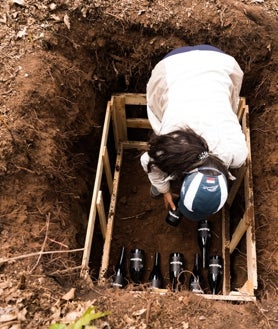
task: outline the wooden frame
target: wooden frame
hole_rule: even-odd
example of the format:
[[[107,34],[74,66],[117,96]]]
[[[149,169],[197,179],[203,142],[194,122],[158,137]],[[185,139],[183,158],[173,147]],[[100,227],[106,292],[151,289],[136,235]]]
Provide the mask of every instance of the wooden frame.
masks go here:
[[[106,282],[105,276],[109,263],[109,257],[112,237],[118,190],[120,182],[120,170],[123,157],[123,150],[133,148],[143,150],[147,148],[147,142],[128,140],[128,128],[147,129],[151,129],[148,119],[142,118],[126,118],[126,105],[146,105],[146,94],[114,94],[107,106],[99,155],[94,188],[89,217],[86,237],[82,262],[81,276],[85,279],[89,279],[89,269],[88,265],[91,252],[92,243],[96,214],[98,213],[102,235],[104,239],[104,243],[101,266],[99,274],[99,285]],[[255,230],[251,151],[250,140],[249,115],[249,109],[245,98],[241,97],[237,114],[246,138],[249,154],[245,165],[237,172],[237,177],[230,189],[226,204],[222,210],[222,251],[224,263],[224,269],[222,295],[216,295],[204,294],[203,297],[209,299],[240,301],[254,301],[256,298],[254,293],[257,288],[257,274],[256,253]],[[230,256],[234,251],[244,236],[246,240],[247,272],[247,280],[242,287],[235,291],[231,291],[230,280]],[[242,218],[230,236],[230,224],[229,211],[239,190],[243,186],[244,191],[245,209]],[[114,174],[112,178],[111,168],[107,146],[108,133],[112,123],[115,145],[115,149],[117,153]],[[103,177],[103,171],[104,171],[110,195],[110,204],[107,217],[104,210],[102,195],[100,188]]]

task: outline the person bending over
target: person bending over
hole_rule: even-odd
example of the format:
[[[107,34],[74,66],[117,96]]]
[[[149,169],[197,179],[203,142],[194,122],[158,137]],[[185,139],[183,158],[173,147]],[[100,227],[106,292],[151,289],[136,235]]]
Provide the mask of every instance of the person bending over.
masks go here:
[[[175,210],[177,206],[184,217],[193,220],[202,220],[219,211],[224,205],[228,195],[228,179],[234,179],[228,169],[241,167],[245,162],[248,152],[246,141],[237,117],[239,97],[243,76],[243,72],[235,59],[214,46],[206,45],[180,47],[170,52],[155,66],[147,85],[147,115],[154,132],[149,141],[149,149],[141,157],[141,164],[148,177],[151,184],[151,196],[155,197],[163,193],[166,207]],[[177,204],[175,204],[170,185],[171,180],[179,180],[181,185]]]

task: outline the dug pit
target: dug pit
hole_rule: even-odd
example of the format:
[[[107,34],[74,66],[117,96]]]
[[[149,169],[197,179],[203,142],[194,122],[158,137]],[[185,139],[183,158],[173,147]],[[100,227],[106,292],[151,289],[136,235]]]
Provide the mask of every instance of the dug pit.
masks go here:
[[[168,51],[180,46],[204,43],[215,45],[236,58],[245,74],[241,94],[246,97],[250,109],[252,154],[255,200],[255,209],[259,283],[258,296],[262,298],[277,292],[277,258],[275,254],[275,232],[277,228],[277,165],[276,137],[277,125],[277,20],[259,7],[240,4],[205,2],[194,2],[186,9],[174,2],[167,4],[147,2],[136,4],[90,5],[70,9],[70,24],[53,24],[41,39],[37,39],[27,52],[20,59],[20,67],[11,82],[3,87],[12,88],[12,94],[3,89],[1,116],[1,132],[2,136],[0,164],[1,186],[1,215],[2,255],[9,258],[42,250],[51,252],[42,256],[37,263],[32,256],[1,266],[2,275],[11,276],[25,269],[30,273],[41,273],[57,282],[63,287],[69,287],[79,278],[82,253],[85,237],[106,105],[112,94],[118,92],[145,92],[145,87],[153,67]],[[146,245],[152,245],[154,237],[144,217],[139,216],[136,220],[136,238],[141,247],[153,252],[155,245],[150,249]],[[127,212],[121,215],[122,222],[126,224],[125,217],[139,215],[140,211],[132,212],[133,205],[129,204],[128,195],[136,194],[136,180],[133,188],[128,181],[121,183],[122,192],[118,205]],[[139,154],[130,154],[125,171],[132,173],[141,183],[146,178],[139,165]],[[169,242],[163,238],[162,229],[182,242],[188,231],[179,234],[170,227],[157,229],[157,247],[161,252]],[[91,265],[91,277],[96,279],[101,260],[102,244],[93,242]],[[142,209],[150,215],[149,209],[162,209],[162,202],[148,198],[148,186],[145,180],[145,198],[142,202]],[[127,229],[115,230],[114,241],[120,245],[134,227],[130,221]],[[97,227],[93,241],[102,241],[101,233]],[[55,15],[64,15],[64,6],[58,6]],[[112,259],[117,259],[118,250],[115,246],[112,251]],[[165,210],[162,210],[160,225],[164,225]],[[50,253],[58,250],[73,250],[67,253]],[[4,75],[8,75],[9,67],[5,66]],[[192,255],[187,259],[190,265]],[[215,234],[219,235],[214,227]]]

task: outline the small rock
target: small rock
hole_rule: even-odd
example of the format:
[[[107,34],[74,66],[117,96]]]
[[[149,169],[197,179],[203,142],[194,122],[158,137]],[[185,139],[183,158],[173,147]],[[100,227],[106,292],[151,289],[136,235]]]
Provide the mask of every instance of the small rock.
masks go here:
[[[57,7],[58,6],[54,3],[51,3],[49,6],[50,10],[52,11],[56,9]]]

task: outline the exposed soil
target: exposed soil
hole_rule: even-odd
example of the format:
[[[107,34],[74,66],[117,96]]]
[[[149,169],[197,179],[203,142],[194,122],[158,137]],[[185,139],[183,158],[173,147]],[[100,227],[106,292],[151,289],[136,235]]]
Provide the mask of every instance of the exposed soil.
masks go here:
[[[277,119],[278,107],[278,10],[277,1],[181,1],[177,0],[159,1],[120,0],[116,1],[12,0],[0,3],[0,82],[0,235],[1,239],[0,286],[0,328],[48,328],[51,323],[63,321],[68,323],[74,320],[91,304],[99,310],[112,313],[97,324],[99,328],[239,328],[278,328],[278,248],[277,243],[278,185]],[[245,73],[242,91],[250,108],[252,155],[254,187],[257,253],[259,286],[256,293],[257,301],[248,303],[209,301],[194,295],[185,289],[178,293],[169,292],[165,295],[113,290],[109,287],[91,286],[80,278],[80,268],[86,230],[106,105],[114,92],[144,92],[152,68],[169,51],[176,47],[200,43],[213,44],[236,58]],[[122,242],[129,249],[135,245],[146,250],[148,254],[148,272],[151,266],[153,252],[158,249],[166,261],[169,251],[175,248],[174,236],[180,242],[192,240],[192,249],[197,250],[194,223],[185,222],[176,229],[166,225],[162,200],[149,199],[149,185],[139,163],[139,154],[130,151],[125,172],[135,176],[133,183],[123,178],[119,197],[117,218],[111,253],[111,272]],[[91,272],[93,280],[97,279],[102,243],[100,230],[96,227],[92,252]],[[154,233],[147,229],[159,211],[161,219]],[[241,286],[242,267],[233,269],[238,274],[232,284],[236,287]],[[138,215],[138,203],[145,214],[127,221],[128,216]],[[192,252],[186,258],[188,269],[192,267]],[[215,241],[221,234],[213,227]],[[216,244],[210,252],[219,252]],[[75,295],[67,294],[73,287]],[[136,238],[128,238],[135,232]]]

